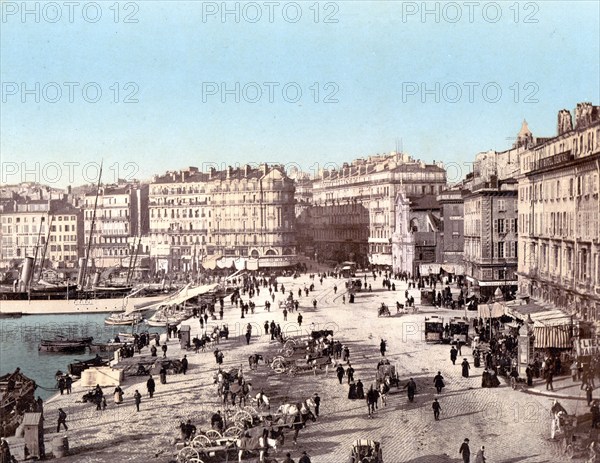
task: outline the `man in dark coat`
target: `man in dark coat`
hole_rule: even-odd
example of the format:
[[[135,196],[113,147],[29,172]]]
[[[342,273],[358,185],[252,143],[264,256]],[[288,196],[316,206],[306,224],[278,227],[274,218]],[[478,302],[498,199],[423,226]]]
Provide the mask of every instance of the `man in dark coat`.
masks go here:
[[[437,399],[436,397],[433,402],[432,407],[434,415],[434,419],[437,421],[439,420],[440,410],[441,412],[441,407]]]
[[[410,378],[408,383],[404,386],[404,389],[407,389],[408,397],[409,401],[413,403],[415,392],[416,394],[416,384],[412,377]]]
[[[152,398],[155,391],[155,382],[152,376],[151,375],[147,381],[147,387],[148,393],[150,398]]]
[[[59,414],[58,417],[57,430],[57,434],[60,430],[61,423],[64,427],[66,432],[68,429],[66,422],[67,415],[62,408],[59,408],[58,410]]]
[[[366,399],[368,407],[368,415],[371,419],[373,413],[375,412],[375,407],[377,402],[379,398],[379,392],[373,388],[372,384],[366,394]]]
[[[445,386],[445,384],[443,380],[443,376],[442,376],[440,371],[439,370],[437,374],[434,378],[434,385],[438,394],[440,394]]]
[[[463,463],[470,463],[470,455],[469,440],[470,439],[466,438],[460,447],[459,452],[459,454],[461,454],[463,459]]]
[[[450,351],[450,359],[452,362],[454,366],[457,359],[458,352],[454,345],[452,347]]]
[[[320,396],[315,391],[313,398],[313,400],[315,404],[315,416],[318,417],[319,417],[319,412],[321,400]]]
[[[462,376],[466,378],[470,377],[469,376],[469,371],[470,367],[469,363],[465,357],[462,363]]]
[[[345,371],[342,365],[340,364],[339,364],[336,369],[336,373],[340,384],[342,384],[343,376],[344,378]]]
[[[141,401],[142,395],[140,394],[138,390],[135,390],[134,397],[134,399],[136,407],[137,412],[141,411],[140,410],[139,408]]]
[[[188,364],[187,355],[184,355],[184,357],[181,362],[182,366],[182,373],[185,375],[187,371],[188,367]]]

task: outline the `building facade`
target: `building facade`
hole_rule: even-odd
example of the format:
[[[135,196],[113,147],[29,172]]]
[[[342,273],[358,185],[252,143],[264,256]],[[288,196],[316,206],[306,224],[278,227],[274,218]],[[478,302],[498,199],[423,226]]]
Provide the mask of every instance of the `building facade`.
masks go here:
[[[98,268],[102,268],[128,266],[133,252],[131,245],[135,238],[148,232],[147,210],[148,206],[148,186],[137,183],[130,184],[102,186],[97,195],[96,192],[86,194],[83,203],[84,225],[84,258],[87,251],[91,235],[91,241],[88,265],[92,265]],[[93,223],[93,234],[91,232]]]
[[[464,182],[452,188],[442,191],[437,197],[440,207],[440,215],[441,223],[439,252],[437,258],[439,263],[446,264],[454,264],[456,274],[464,274],[463,258],[464,246],[464,197],[469,194],[468,185]]]
[[[567,110],[560,110],[558,117],[558,135],[534,146],[521,156],[521,174],[519,178],[519,256],[518,265],[520,293],[545,302],[549,302],[584,321],[600,322],[600,230],[599,225],[600,205],[598,197],[600,188],[600,107],[581,102],[575,110],[575,126],[573,126],[571,113]]]
[[[403,193],[398,193],[395,210],[396,218],[395,222],[396,228],[392,238],[393,272],[405,272],[415,276],[422,275],[421,270],[429,264],[436,262],[437,248],[440,244],[440,206],[435,195],[426,195],[418,197],[408,197]]]
[[[163,176],[155,178],[150,186],[149,203],[150,230],[148,244],[157,270],[196,271],[203,267],[211,267],[207,262],[222,258],[233,259],[243,263],[247,260],[257,261],[260,268],[290,266],[296,264],[296,249],[294,183],[280,166],[262,166],[254,168],[247,165],[241,168],[228,168],[222,171],[212,169],[206,174],[193,167],[179,172],[170,172]]]
[[[394,152],[388,155],[375,156],[365,159],[358,159],[349,164],[344,164],[342,168],[324,172],[313,182],[313,200],[314,206],[349,206],[357,204],[365,208],[368,213],[368,237],[366,241],[367,255],[363,257],[363,250],[356,259],[363,259],[369,264],[393,267],[392,236],[396,230],[395,211],[397,195],[401,192],[408,196],[421,196],[427,194],[439,194],[446,186],[446,171],[439,164],[428,164],[414,160],[405,154]],[[346,226],[351,228],[357,225],[344,209],[344,207],[330,209],[334,216],[332,222],[342,228]],[[326,232],[314,238],[316,248],[329,248],[334,255],[338,250],[331,250],[331,246],[341,247],[339,255],[344,253],[343,244],[330,241]],[[364,241],[359,248],[365,250]]]

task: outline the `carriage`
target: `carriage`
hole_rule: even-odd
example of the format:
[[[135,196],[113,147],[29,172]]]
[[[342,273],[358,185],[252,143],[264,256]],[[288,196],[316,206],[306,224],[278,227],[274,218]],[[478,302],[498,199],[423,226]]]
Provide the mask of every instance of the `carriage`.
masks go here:
[[[383,463],[381,444],[376,441],[364,439],[356,440],[352,445],[351,453],[349,458],[348,463]]]
[[[384,303],[382,303],[380,307],[378,309],[378,317],[385,316],[391,316],[391,314],[388,306]]]
[[[456,317],[451,319],[450,318],[448,336],[447,341],[456,344],[454,343],[460,342],[464,344],[467,344],[469,340],[469,323],[462,319]]]
[[[425,342],[442,342],[444,330],[443,319],[437,316],[425,317]]]
[[[578,417],[573,415],[561,415],[560,419],[561,421],[560,429],[562,433],[562,438],[560,441],[560,450],[568,459],[581,458],[595,451],[591,444],[598,441],[599,434],[598,430],[584,426],[578,421]]]
[[[385,383],[389,386],[393,386],[400,387],[400,379],[397,370],[396,366],[388,363],[383,363],[378,364],[376,375],[376,383],[378,387],[381,383]]]

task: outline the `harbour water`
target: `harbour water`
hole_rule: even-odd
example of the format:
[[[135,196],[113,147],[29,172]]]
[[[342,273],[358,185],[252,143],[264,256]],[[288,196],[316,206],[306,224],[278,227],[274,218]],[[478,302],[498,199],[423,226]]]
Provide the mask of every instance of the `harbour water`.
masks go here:
[[[39,386],[35,393],[45,399],[55,394],[55,375],[57,371],[67,372],[67,365],[75,360],[83,360],[96,356],[87,350],[76,353],[46,353],[37,351],[41,339],[51,339],[58,335],[70,337],[92,336],[95,342],[107,342],[120,332],[131,332],[132,328],[128,326],[113,326],[105,325],[104,321],[108,314],[82,314],[78,315],[34,315],[13,319],[0,319],[0,375],[12,372],[18,367],[27,376],[35,380]],[[146,324],[136,326],[136,331],[142,331],[148,328]],[[161,328],[152,328],[151,332],[161,332]]]

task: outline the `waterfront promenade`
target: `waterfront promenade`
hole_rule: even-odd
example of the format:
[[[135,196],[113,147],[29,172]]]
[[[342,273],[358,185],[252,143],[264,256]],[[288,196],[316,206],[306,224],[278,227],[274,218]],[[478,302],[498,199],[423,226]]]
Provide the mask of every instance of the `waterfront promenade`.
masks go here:
[[[512,390],[504,382],[496,389],[481,389],[481,369],[472,368],[470,378],[462,378],[459,362],[454,366],[449,360],[449,345],[425,344],[422,331],[425,315],[462,316],[465,312],[423,307],[416,313],[395,316],[395,302],[404,300],[405,283],[396,282],[396,291],[383,290],[381,277],[367,279],[374,291],[357,293],[356,304],[349,304],[342,279],[326,278],[322,284],[305,276],[297,279],[279,278],[287,290],[284,296],[279,291],[269,313],[263,309],[269,291],[261,288],[260,296],[253,299],[257,305],[256,312],[241,320],[239,309],[226,303],[224,320],[211,323],[227,323],[231,331],[230,339],[219,344],[225,355],[224,370],[243,365],[245,378],[253,383],[255,394],[262,387],[275,407],[287,401],[302,401],[317,391],[322,399],[320,418],[300,431],[297,446],[292,445],[291,433],[280,451],[270,454],[281,462],[288,450],[296,462],[305,450],[314,463],[346,462],[354,439],[367,438],[382,442],[384,462],[455,463],[462,461],[457,450],[465,437],[470,438],[472,451],[485,444],[488,462],[523,463],[552,463],[564,460],[558,451],[558,444],[550,439],[550,408],[553,397],[558,396],[568,412],[581,414],[588,410],[582,391],[567,378],[554,381],[555,393],[546,393],[539,379],[527,393]],[[158,381],[154,398],[148,398],[145,385],[147,377],[128,377],[124,385],[125,402],[117,407],[112,400],[112,388],[105,388],[108,405],[106,411],[96,411],[94,405],[79,403],[84,392],[76,384],[71,395],[56,396],[45,403],[46,450],[50,451],[52,438],[63,434],[68,436],[72,454],[60,460],[67,463],[168,462],[175,458],[175,443],[180,437],[179,423],[188,419],[200,429],[208,429],[210,416],[222,407],[212,380],[217,366],[211,349],[197,354],[192,351],[186,351],[190,365],[188,374],[169,376],[165,386]],[[281,346],[264,334],[263,323],[273,320],[289,335],[311,332],[311,328],[335,330],[335,338],[349,346],[355,381],[360,378],[367,388],[374,380],[381,338],[388,340],[388,359],[398,366],[402,385],[412,376],[418,387],[415,402],[409,403],[402,389],[392,389],[387,407],[380,407],[373,419],[368,419],[366,402],[359,400],[348,400],[348,384],[340,385],[333,371],[308,372],[291,379],[287,374],[278,375],[261,363],[257,371],[248,371],[248,356],[255,353],[271,356]],[[294,311],[285,323],[277,300],[313,282],[316,291],[299,299],[303,322],[298,328]],[[57,407],[62,407],[68,414],[69,432],[56,434]],[[177,340],[168,340],[168,358],[182,359],[183,355]],[[442,371],[447,387],[437,396],[432,381],[437,371]],[[435,396],[442,406],[441,421],[434,421],[431,405]],[[384,301],[392,310],[392,317],[377,317],[377,307]],[[247,322],[253,323],[253,335],[248,346],[243,336]],[[137,388],[144,396],[138,414],[132,396]],[[472,364],[471,348],[463,347],[462,355]],[[200,330],[197,321],[190,320],[193,337]],[[13,440],[13,450],[19,455],[19,444]],[[317,309],[312,308],[312,299],[317,299]]]

